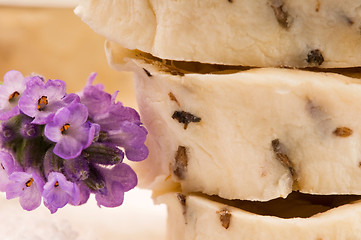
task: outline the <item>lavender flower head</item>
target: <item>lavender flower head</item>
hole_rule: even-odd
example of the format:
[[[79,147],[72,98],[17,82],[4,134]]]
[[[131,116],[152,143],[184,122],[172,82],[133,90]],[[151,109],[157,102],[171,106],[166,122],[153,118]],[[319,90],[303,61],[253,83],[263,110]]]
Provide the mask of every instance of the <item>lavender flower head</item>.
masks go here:
[[[93,85],[96,74],[92,74],[89,78],[88,84],[80,94],[67,94],[65,82],[58,80],[45,80],[39,76],[25,77],[19,72],[11,71],[4,76],[4,84],[0,86],[0,120],[2,120],[0,130],[0,191],[5,192],[8,199],[19,197],[21,207],[28,211],[36,209],[43,199],[44,204],[52,214],[68,204],[79,205],[86,203],[92,193],[94,194],[99,206],[112,207],[120,206],[124,199],[124,193],[135,187],[137,183],[137,176],[130,166],[123,162],[124,156],[133,161],[142,161],[148,156],[148,150],[144,143],[147,133],[140,120],[139,114],[133,109],[124,106],[115,100],[117,93],[111,95],[105,92],[103,84]]]

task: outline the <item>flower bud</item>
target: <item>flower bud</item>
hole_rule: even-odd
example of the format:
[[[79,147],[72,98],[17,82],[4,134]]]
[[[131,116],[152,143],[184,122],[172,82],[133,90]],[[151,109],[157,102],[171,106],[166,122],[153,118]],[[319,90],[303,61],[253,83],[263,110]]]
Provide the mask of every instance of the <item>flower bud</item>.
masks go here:
[[[64,172],[67,178],[71,180],[72,181],[78,181],[87,179],[89,175],[89,166],[86,160],[82,156],[72,159],[64,160]]]
[[[112,144],[95,142],[90,146],[84,150],[83,149],[82,155],[91,163],[95,163],[105,165],[114,165],[122,161],[124,157],[124,155],[123,151],[116,146]]]
[[[33,119],[27,118],[21,122],[21,125],[19,130],[20,134],[23,138],[30,139],[40,136],[41,130],[41,129],[40,125],[32,124],[31,121]]]
[[[105,181],[102,175],[94,168],[90,166],[89,174],[88,178],[83,181],[88,187],[92,191],[101,193],[105,191],[106,191],[105,186]]]
[[[43,166],[44,171],[44,175],[47,176],[52,172],[62,172],[62,171],[64,168],[64,163],[63,165],[64,159],[61,158],[53,153],[53,147],[51,148],[49,148],[44,157]]]

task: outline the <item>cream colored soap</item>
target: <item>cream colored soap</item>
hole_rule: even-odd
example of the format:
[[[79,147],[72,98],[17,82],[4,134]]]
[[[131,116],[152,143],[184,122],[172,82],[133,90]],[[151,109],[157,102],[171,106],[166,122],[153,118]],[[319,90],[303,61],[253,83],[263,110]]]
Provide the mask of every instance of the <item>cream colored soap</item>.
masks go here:
[[[327,206],[314,204],[303,200],[293,200],[283,205],[274,205],[278,209],[273,211],[277,216],[271,215],[262,215],[254,213],[211,200],[210,199],[195,195],[185,196],[181,194],[169,193],[158,198],[159,202],[168,204],[168,240],[187,240],[191,239],[204,240],[216,240],[220,239],[237,240],[241,239],[254,240],[287,240],[291,239],[298,240],[312,239],[317,240],[325,239],[330,240],[357,240],[361,239],[361,203],[360,201],[340,206],[332,209]],[[256,211],[261,212],[265,207],[261,207]],[[300,212],[306,210],[306,214]],[[242,206],[246,204],[238,204]]]
[[[142,119],[149,132],[148,143],[150,154],[148,160],[138,164],[141,184],[158,192],[163,192],[176,187],[178,182],[184,192],[201,192],[211,195],[217,195],[227,199],[256,200],[265,201],[279,197],[285,197],[293,190],[315,194],[361,194],[361,80],[332,73],[320,73],[296,70],[269,68],[261,68],[242,71],[230,70],[205,74],[189,73],[143,57],[136,53],[132,58],[123,60],[120,53],[108,46],[108,56],[113,66],[134,71],[137,99]],[[208,66],[210,72],[217,70],[217,66]],[[188,118],[188,124],[183,123]]]
[[[146,52],[163,59],[209,63],[263,67],[283,66],[300,67],[314,67],[329,68],[361,66],[361,49],[361,0],[305,0],[301,1],[293,0],[136,0],[81,0],[75,11],[93,30],[129,49],[136,49]]]

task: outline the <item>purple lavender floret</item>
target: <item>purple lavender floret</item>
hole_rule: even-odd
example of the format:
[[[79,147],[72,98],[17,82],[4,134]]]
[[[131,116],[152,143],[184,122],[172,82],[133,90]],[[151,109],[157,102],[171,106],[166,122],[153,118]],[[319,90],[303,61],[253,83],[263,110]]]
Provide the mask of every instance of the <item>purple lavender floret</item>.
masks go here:
[[[46,124],[44,132],[45,136],[51,141],[56,142],[54,150],[54,153],[60,157],[66,159],[70,159],[75,158],[79,156],[83,149],[87,148],[91,143],[95,135],[96,127],[92,124],[87,121],[88,116],[88,112],[86,107],[82,104],[76,102],[71,104],[67,107],[60,109],[55,115],[52,122]]]
[[[23,209],[30,211],[35,209],[40,206],[41,202],[41,196],[43,189],[44,183],[44,179],[36,171],[32,169],[28,169],[27,172],[14,172],[8,177],[11,182],[7,185],[6,192],[6,199],[10,199],[18,197],[20,198],[20,203]]]
[[[41,78],[37,77],[33,77],[26,85],[26,89],[23,94],[19,101],[19,107],[22,112],[30,117],[34,118],[32,123],[39,124],[45,124],[51,121],[56,111],[60,108],[64,106],[64,102],[62,100],[66,93],[66,85],[64,81],[58,80],[49,80],[45,83]]]
[[[63,208],[68,202],[74,205],[78,205],[80,200],[79,188],[76,184],[72,182],[67,180],[63,174],[58,172],[51,172],[48,177],[47,182],[44,186],[44,189],[42,195],[44,199],[44,204],[50,209],[51,213],[55,213],[58,208]]]
[[[26,87],[26,83],[31,78],[26,78],[18,71],[13,70],[8,72],[4,76],[4,83],[0,87],[0,120],[7,120],[16,115],[20,113],[18,106],[18,102]]]
[[[0,151],[0,190],[1,192],[5,192],[8,185],[11,181],[10,182],[9,177],[13,172],[17,171],[21,171],[21,167],[16,163],[12,155],[7,151],[3,149],[1,150]]]
[[[106,191],[96,193],[96,200],[99,206],[111,207],[115,207],[119,206],[123,203],[124,197],[124,193],[134,188],[137,184],[137,177],[135,172],[131,168],[131,167],[124,163],[120,163],[112,168],[104,167],[98,165],[96,168],[103,177],[104,177],[106,185]]]

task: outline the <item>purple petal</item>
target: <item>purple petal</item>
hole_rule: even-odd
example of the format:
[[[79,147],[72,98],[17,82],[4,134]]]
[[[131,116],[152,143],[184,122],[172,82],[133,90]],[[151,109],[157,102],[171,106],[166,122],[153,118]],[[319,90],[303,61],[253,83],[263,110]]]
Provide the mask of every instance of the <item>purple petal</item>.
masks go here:
[[[22,112],[31,117],[35,117],[33,123],[40,124],[45,124],[51,121],[55,113],[59,108],[63,107],[65,103],[61,101],[65,94],[65,82],[58,80],[49,80],[45,83],[38,77],[34,77],[27,83],[27,87],[19,101],[19,107]],[[40,111],[38,108],[38,100],[44,96],[47,97],[47,104]]]
[[[31,117],[35,117],[36,113],[38,112],[37,107],[37,101],[43,96],[43,92],[42,90],[44,86],[44,82],[39,78],[32,78],[26,85],[27,87],[20,99],[19,102],[19,107],[22,112],[27,115]]]
[[[41,78],[37,77],[33,77],[27,82],[26,87],[26,89],[24,93],[24,95],[26,95],[30,98],[34,100],[38,100],[43,94],[44,92],[43,90],[45,86],[45,83]]]
[[[63,136],[61,140],[55,145],[54,149],[54,153],[60,157],[66,159],[70,159],[78,157],[83,149],[84,145],[84,144],[71,136]]]
[[[15,171],[20,171],[20,167],[16,164],[15,165],[15,161],[13,157],[10,153],[5,150],[0,150],[0,160],[1,166],[8,175],[9,175]]]
[[[67,103],[67,105],[72,103],[75,102],[80,103],[80,98],[77,94],[71,93],[69,94],[67,94],[62,100],[66,105]]]
[[[37,187],[30,187],[20,198],[20,203],[23,209],[29,211],[33,210],[40,206],[41,202],[41,193]]]
[[[71,125],[75,126],[79,126],[86,122],[88,117],[88,110],[86,106],[82,104],[78,103],[75,103],[68,106],[68,110],[69,110],[71,114],[69,115],[68,122]]]
[[[128,107],[124,107],[119,101],[118,103],[114,104],[110,107],[110,110],[106,114],[100,115],[95,116],[93,120],[101,126],[102,130],[106,131],[117,130],[119,129],[124,122],[130,122],[135,125],[139,126],[141,124],[139,115],[136,110],[133,109]]]
[[[6,170],[0,169],[0,190],[1,192],[5,192],[7,188],[7,187],[11,181],[9,179],[9,175],[4,171]]]
[[[10,111],[8,111],[0,113],[0,121],[8,120],[13,117],[19,114],[20,114],[20,110],[19,110],[18,106],[14,106]]]
[[[88,140],[86,144],[84,145],[84,149],[90,146],[94,140],[95,136],[98,136],[100,131],[100,126],[97,124],[93,124],[89,123],[90,127],[88,133]]]
[[[65,206],[68,202],[70,198],[69,195],[64,192],[60,190],[54,190],[46,194],[43,194],[43,197],[47,199],[47,203],[57,208],[61,208]]]
[[[65,96],[66,92],[66,84],[64,81],[60,80],[49,80],[45,83],[44,87],[44,91],[50,102],[53,100],[59,100],[63,98]]]
[[[143,126],[140,126],[132,122],[123,122],[117,131],[109,131],[108,133],[110,141],[124,148],[127,158],[132,161],[140,161],[145,159],[148,155],[148,150],[144,143],[148,132]]]
[[[102,85],[96,86],[91,86],[86,86],[83,91],[81,95],[81,102],[87,107],[89,112],[89,116],[92,118],[96,116],[96,115],[103,114],[107,112],[108,112],[111,102],[111,95],[103,91],[103,87],[100,86]]]
[[[71,201],[70,204],[75,205],[75,206],[85,204],[88,200],[90,196],[90,192],[88,187],[84,184],[83,183],[79,183],[78,185],[79,191],[79,200],[80,201],[76,202]]]
[[[91,73],[88,79],[87,86],[94,84],[93,83],[93,82],[97,76],[97,73],[95,72],[93,73]]]
[[[58,208],[50,204],[44,199],[44,205],[50,210],[51,214],[55,214],[53,213],[57,212]]]
[[[71,113],[70,112],[67,108],[61,108],[56,114],[53,119],[53,121],[47,124],[46,125],[44,131],[45,136],[50,140],[54,142],[58,142],[63,138],[63,134],[61,133],[61,129],[67,122],[69,118]]]
[[[125,152],[126,154],[127,159],[133,161],[141,161],[145,160],[148,156],[149,155],[149,151],[146,145],[141,145],[143,146],[139,146],[136,148],[127,148]]]
[[[98,193],[95,196],[97,203],[99,207],[103,206],[108,207],[116,207],[120,206],[123,202],[124,198],[124,193],[123,189],[122,184],[115,182],[110,183],[112,184],[107,184],[108,193],[105,195]]]
[[[116,118],[120,121],[128,121],[133,122],[139,125],[140,123],[140,117],[138,113],[135,109],[128,107],[123,106],[120,102],[118,102],[114,104],[113,103],[110,109],[111,116],[117,117]]]
[[[53,117],[54,117],[54,113],[48,112],[43,112],[45,113],[38,114],[32,122],[33,124],[37,124],[41,125],[46,124],[52,121]]]
[[[22,189],[23,183],[11,182],[7,185],[6,192],[6,199],[12,199],[20,196],[23,195],[24,191]]]
[[[97,166],[96,165],[96,169],[105,177],[106,182],[118,182],[122,184],[124,192],[128,191],[134,188],[137,184],[138,180],[137,181],[137,176],[133,169],[128,165],[124,163],[120,163],[118,164],[112,168],[108,168]]]
[[[112,179],[115,181],[122,183],[123,187],[125,192],[130,190],[137,186],[137,182],[138,184],[137,176],[133,169],[128,165],[124,163],[123,163],[116,165],[112,170]]]
[[[4,85],[13,85],[14,83],[21,82],[23,81],[24,77],[21,72],[14,70],[9,70],[4,76]]]
[[[8,185],[6,191],[6,196],[8,200],[15,197],[20,197],[20,203],[23,208],[24,209],[29,211],[34,209],[38,207],[41,203],[41,194],[44,184],[43,179],[33,170],[29,169],[29,172],[15,172],[10,175],[9,178],[12,182]],[[32,180],[29,187],[27,184],[28,180]]]
[[[35,183],[36,183],[35,187],[36,186],[40,194],[40,196],[43,190],[44,184],[45,186],[45,181],[41,175],[41,174],[37,172],[38,170],[27,169],[27,173],[28,172],[32,174],[32,179],[33,177]]]
[[[17,182],[22,184],[23,183],[27,182],[31,177],[32,179],[32,174],[25,172],[13,172],[9,177],[10,180],[13,181]]]
[[[124,163],[120,163],[112,168],[108,168],[99,166],[95,166],[96,168],[101,174],[104,178],[106,183],[106,193],[96,193],[96,199],[99,206],[116,207],[122,204],[124,196],[124,192],[128,191],[133,188],[137,185],[137,177],[135,173],[128,165]]]
[[[8,186],[11,182],[9,178],[9,175],[16,171],[21,171],[21,167],[16,163],[12,155],[6,151],[5,150],[1,150],[0,153],[0,164],[1,162],[0,169],[0,190],[1,192],[5,192]]]
[[[69,181],[67,181],[64,175],[60,173],[56,172],[51,172],[48,177],[48,182],[45,184],[43,193],[44,201],[52,213],[58,208],[63,208],[68,202],[79,203],[79,189],[77,185]]]
[[[24,78],[22,74],[17,71],[13,70],[6,73],[4,77],[4,84],[0,86],[0,120],[7,120],[16,115],[20,113],[17,105],[20,97],[25,89],[26,83],[30,78]],[[9,98],[15,91],[20,95],[16,96],[10,100]]]
[[[52,141],[58,143],[55,145],[54,152],[55,154],[65,159],[75,158],[80,155],[81,151],[85,148],[89,146],[93,140],[97,128],[88,122],[84,122],[87,120],[87,110],[85,106],[81,104],[77,103],[73,103],[69,106],[61,109],[56,113],[52,122],[48,123],[45,127],[44,133],[47,138]],[[69,124],[68,129],[63,131],[61,130],[65,124]]]

